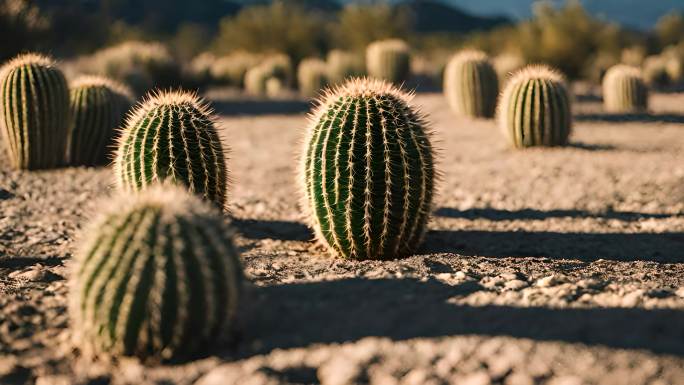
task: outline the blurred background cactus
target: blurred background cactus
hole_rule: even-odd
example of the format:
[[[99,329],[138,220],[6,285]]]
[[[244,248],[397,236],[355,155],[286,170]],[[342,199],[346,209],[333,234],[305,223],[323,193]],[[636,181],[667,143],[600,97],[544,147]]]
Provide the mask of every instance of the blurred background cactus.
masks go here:
[[[71,121],[67,146],[67,160],[70,165],[75,166],[85,165],[90,166],[104,165],[114,160],[111,152],[113,148],[115,133],[122,123],[126,114],[135,101],[132,91],[122,84],[106,78],[94,76],[84,76],[73,81],[70,85],[70,101]]]
[[[328,67],[325,61],[315,58],[308,58],[299,63],[297,74],[299,91],[302,95],[308,97],[313,97],[319,94],[329,83]]]
[[[503,53],[493,58],[491,62],[496,72],[499,81],[499,85],[502,87],[512,75],[514,73],[523,68],[526,64],[524,60],[520,55],[508,53]]]
[[[603,80],[603,94],[604,106],[607,111],[621,113],[637,112],[646,110],[648,107],[648,89],[643,79],[640,69],[636,67],[621,64],[610,68],[607,72]]]
[[[309,209],[311,227],[315,229],[319,241],[323,242],[333,254],[349,259],[390,259],[405,256],[413,252],[422,241],[430,212],[436,173],[433,162],[434,155],[430,142],[430,131],[424,118],[411,102],[412,97],[390,84],[380,80],[354,79],[324,97],[311,119],[300,167],[300,176],[305,194],[303,205]]]
[[[269,79],[274,78],[280,80],[283,86],[288,88],[293,84],[294,72],[293,66],[289,57],[283,54],[275,54],[266,57],[256,66],[246,72],[244,82],[245,90],[250,94],[262,96],[266,94],[266,84]]]
[[[86,352],[97,355],[134,356],[152,362],[186,359],[209,352],[210,348],[218,345],[233,327],[239,301],[243,276],[239,256],[232,239],[233,232],[217,210],[180,188],[168,186],[154,186],[143,193],[122,195],[103,205],[99,216],[81,236],[70,281],[70,311],[77,343]]]
[[[513,147],[520,148],[539,146],[561,146],[567,144],[571,129],[572,118],[571,113],[571,101],[564,78],[558,71],[546,66],[534,65],[518,71],[509,81],[500,98],[498,110],[498,117],[500,127]]]
[[[489,118],[494,116],[499,89],[497,75],[486,54],[481,51],[467,50],[454,55],[446,67],[444,77],[444,93],[451,108],[457,115],[480,118]]]
[[[0,84],[2,108],[0,108],[0,129],[4,147],[14,168],[31,170],[53,168],[65,165],[66,148],[69,124],[69,93],[66,80],[62,72],[51,58],[36,54],[23,54],[11,60],[0,68]]]
[[[336,49],[330,51],[327,56],[327,62],[329,79],[331,84],[340,84],[353,77],[357,77],[365,75],[365,65],[363,60],[363,56],[347,51]]]
[[[227,173],[223,148],[215,123],[213,113],[205,102],[194,94],[181,92],[160,92],[151,96],[131,113],[118,141],[118,147],[114,167],[114,171],[119,187],[126,191],[140,191],[152,184],[163,181],[178,183],[223,209],[226,202],[226,193]]]
[[[670,82],[665,59],[657,55],[653,55],[646,58],[643,63],[643,75],[644,79],[649,86],[655,88],[661,88],[667,86]]]
[[[366,65],[369,76],[394,83],[399,84],[405,82],[408,78],[410,74],[410,49],[408,45],[405,41],[397,39],[392,39],[373,42],[369,45],[366,51]]]
[[[243,87],[245,75],[251,68],[258,66],[263,58],[258,55],[243,51],[239,51],[219,58],[211,65],[210,69],[211,77],[215,84],[229,85],[236,87]]]

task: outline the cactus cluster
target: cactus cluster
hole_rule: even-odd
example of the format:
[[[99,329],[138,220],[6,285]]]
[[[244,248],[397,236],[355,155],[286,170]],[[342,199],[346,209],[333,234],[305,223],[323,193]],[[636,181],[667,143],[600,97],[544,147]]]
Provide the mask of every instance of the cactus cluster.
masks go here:
[[[26,54],[13,59],[0,68],[0,92],[2,103],[0,110],[0,129],[4,144],[13,168],[31,170],[53,168],[64,165],[69,123],[69,93],[67,83],[62,73],[50,58],[35,54]]]
[[[425,118],[411,103],[412,96],[401,91],[389,83],[379,80],[353,79],[323,96],[318,108],[312,115],[305,142],[300,169],[303,193],[303,206],[310,209],[310,221],[319,239],[335,254],[349,259],[389,259],[408,255],[416,249],[424,235],[433,197],[435,172],[430,135]]]
[[[497,75],[486,54],[480,51],[469,50],[455,54],[446,67],[444,75],[444,91],[450,106],[457,115],[470,117],[489,118],[494,116],[499,89]]]
[[[169,180],[187,186],[189,190],[222,207],[225,205],[227,172],[221,140],[215,126],[213,114],[205,103],[194,94],[178,92],[162,92],[152,96],[138,106],[130,116],[119,138],[114,170],[118,184],[123,189],[129,191],[138,191],[157,181]]]
[[[206,352],[208,346],[216,343],[232,326],[241,293],[242,272],[239,257],[232,240],[232,231],[215,209],[182,189],[174,186],[159,186],[149,189],[143,194],[123,195],[110,204],[83,234],[76,255],[76,264],[71,275],[70,308],[78,341],[85,351],[97,354],[136,356],[145,360],[160,361],[183,359]]]
[[[67,158],[70,165],[85,165],[90,166],[103,165],[111,161],[109,150],[112,146],[116,129],[120,127],[126,113],[134,102],[133,93],[126,86],[106,78],[94,76],[85,76],[75,80],[70,86],[71,126],[70,125],[67,147]]]
[[[546,66],[535,65],[526,67],[515,74],[509,81],[501,96],[498,111],[498,118],[501,129],[514,147],[520,148],[536,146],[558,146],[567,144],[571,129],[571,103],[564,77],[558,72]]]
[[[309,97],[314,97],[323,89],[328,85],[329,80],[327,64],[322,60],[314,58],[308,58],[310,59],[305,59],[299,64],[297,74],[299,90],[302,95]]]
[[[280,80],[284,86],[288,86],[292,84],[293,73],[293,69],[291,61],[287,55],[277,54],[267,58],[260,64],[252,68],[245,73],[244,86],[246,91],[254,95],[262,95],[266,94],[266,84],[272,77]]]
[[[648,107],[648,89],[642,77],[641,71],[638,68],[626,65],[617,65],[612,67],[607,71],[603,81],[603,97],[605,109],[611,112],[633,112],[646,110]]]
[[[397,84],[401,83],[407,80],[410,74],[410,53],[409,46],[403,40],[395,39],[377,41],[372,43],[367,47],[366,54],[366,64],[368,75],[374,78],[388,81]]]

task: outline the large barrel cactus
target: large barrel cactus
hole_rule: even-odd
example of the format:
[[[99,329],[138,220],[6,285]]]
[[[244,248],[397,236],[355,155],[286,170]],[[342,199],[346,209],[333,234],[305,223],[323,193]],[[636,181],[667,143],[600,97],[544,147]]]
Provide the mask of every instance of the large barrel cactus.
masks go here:
[[[66,81],[62,73],[50,58],[36,54],[26,54],[15,58],[0,68],[0,99],[2,103],[0,110],[0,129],[6,151],[14,168],[31,170],[53,168],[64,165],[69,121],[69,93]]]
[[[160,361],[186,359],[205,352],[231,329],[238,305],[243,275],[238,253],[232,241],[232,231],[216,209],[181,188],[174,186],[157,186],[135,195],[123,194],[107,205],[100,218],[94,221],[81,237],[74,268],[71,275],[70,308],[77,340],[87,353],[134,356],[151,361]]]
[[[304,60],[299,64],[297,74],[299,90],[302,95],[309,97],[314,97],[324,89],[328,84],[329,80],[327,64],[322,60],[315,58],[309,58]]]
[[[536,65],[527,67],[516,73],[509,81],[500,98],[498,114],[499,124],[512,145],[518,148],[537,146],[558,146],[567,144],[571,129],[571,102],[563,76],[557,71],[545,66]]]
[[[373,42],[367,47],[366,56],[368,76],[389,81],[398,84],[407,80],[410,74],[410,53],[409,46],[402,40],[394,39],[386,40]]]
[[[389,259],[405,256],[413,252],[421,242],[425,232],[433,195],[435,172],[429,131],[424,117],[411,103],[412,96],[381,80],[353,79],[326,95],[312,117],[305,142],[300,169],[304,200],[303,206],[310,209],[310,220],[319,240],[324,243],[333,254],[352,259]]]
[[[86,76],[76,79],[71,85],[71,123],[67,148],[67,156],[69,164],[93,166],[107,164],[111,159],[110,150],[112,146],[116,130],[120,127],[126,113],[134,102],[133,92],[122,84],[103,77],[91,76]]]
[[[128,191],[140,190],[157,181],[169,180],[187,186],[189,190],[215,203],[220,207],[225,206],[227,173],[221,141],[215,126],[213,115],[206,103],[193,94],[180,92],[161,92],[151,97],[140,105],[131,115],[118,141],[118,148],[114,166],[116,178],[120,187]]]
[[[616,65],[608,70],[603,80],[603,97],[605,109],[611,112],[633,112],[646,110],[648,106],[648,89],[638,68],[625,65]]]
[[[457,115],[482,118],[489,118],[494,116],[498,94],[498,82],[497,75],[488,58],[484,52],[468,50],[455,55],[449,62],[445,70],[444,79],[444,91],[450,106]]]

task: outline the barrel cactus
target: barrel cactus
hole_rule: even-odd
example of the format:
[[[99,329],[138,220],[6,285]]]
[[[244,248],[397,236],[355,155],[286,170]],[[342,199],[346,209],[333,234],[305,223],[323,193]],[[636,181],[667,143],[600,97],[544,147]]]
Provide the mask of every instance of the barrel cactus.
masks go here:
[[[605,109],[611,112],[632,112],[645,110],[648,106],[648,89],[642,77],[641,72],[638,68],[626,65],[616,65],[608,70],[603,80],[603,97]]]
[[[409,47],[403,40],[395,39],[377,41],[368,45],[366,53],[367,69],[369,76],[379,79],[383,79],[395,83],[401,83],[407,80],[410,74],[410,52]]]
[[[363,61],[363,56],[350,52],[335,49],[329,52],[327,56],[328,73],[332,84],[340,84],[353,77],[363,76],[365,73],[365,65]]]
[[[567,144],[571,129],[571,103],[564,77],[557,71],[545,66],[536,65],[526,67],[515,74],[509,81],[500,98],[498,117],[501,128],[513,146],[519,148],[535,146],[558,146]]]
[[[326,63],[320,59],[310,58],[302,61],[299,65],[297,75],[300,93],[305,96],[310,97],[316,96],[319,92],[327,86],[329,78],[327,71],[328,69]]]
[[[498,82],[497,75],[486,54],[480,51],[468,50],[455,55],[449,62],[445,70],[444,79],[444,91],[450,106],[457,115],[472,117],[489,118],[494,116],[498,94]]]
[[[69,123],[69,92],[65,78],[52,59],[38,54],[25,54],[12,59],[0,68],[0,87],[2,106],[0,110],[0,129],[4,145],[13,168],[31,170],[53,168],[64,165]]]
[[[435,179],[434,156],[430,141],[430,133],[425,118],[412,104],[412,97],[384,80],[353,79],[323,97],[317,109],[312,115],[301,159],[300,170],[303,194],[303,206],[309,210],[310,224],[315,230],[317,237],[333,254],[352,259],[389,259],[405,256],[413,252],[422,241],[431,207]]]
[[[70,310],[74,325],[76,341],[87,353],[117,356],[135,356],[147,361],[162,361],[186,359],[205,352],[208,346],[225,337],[233,325],[239,300],[243,276],[239,256],[232,239],[232,231],[217,210],[181,188],[169,185],[153,187],[142,193],[124,194],[105,206],[101,216],[90,224],[81,236],[70,278]]]
[[[133,92],[122,84],[103,77],[91,76],[85,76],[75,80],[70,86],[71,106],[71,123],[67,148],[67,159],[70,165],[83,165],[92,166],[105,164],[111,160],[109,150],[112,146],[115,134],[115,130],[119,128],[128,110],[134,102]]]
[[[226,187],[227,173],[221,141],[215,126],[215,119],[212,112],[205,102],[193,94],[181,92],[162,92],[154,95],[137,107],[129,118],[118,140],[118,147],[114,165],[114,171],[120,188],[129,191],[138,191],[157,181],[169,180],[187,186],[189,190],[215,203],[220,207],[224,207],[226,199]]]

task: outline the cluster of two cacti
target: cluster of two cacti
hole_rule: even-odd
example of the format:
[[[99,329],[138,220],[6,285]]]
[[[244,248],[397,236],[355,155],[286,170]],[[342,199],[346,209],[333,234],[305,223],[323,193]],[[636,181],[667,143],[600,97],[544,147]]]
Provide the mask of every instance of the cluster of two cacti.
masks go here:
[[[133,101],[131,93],[123,85],[98,77],[86,77],[78,79],[69,88],[64,76],[51,59],[37,54],[26,54],[9,61],[0,70],[0,88],[3,106],[0,110],[0,129],[11,164],[18,169],[41,169],[58,167],[66,164],[77,165],[97,165],[107,162],[108,149],[115,131]]]

